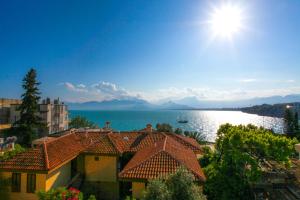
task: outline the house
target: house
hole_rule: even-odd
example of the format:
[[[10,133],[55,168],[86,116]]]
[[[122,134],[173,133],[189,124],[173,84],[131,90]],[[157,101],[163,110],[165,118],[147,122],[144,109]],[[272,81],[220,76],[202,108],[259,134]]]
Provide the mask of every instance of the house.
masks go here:
[[[36,141],[33,146],[25,152],[21,153],[10,159],[0,163],[0,178],[2,182],[8,181],[5,187],[0,190],[1,196],[7,199],[21,199],[25,200],[36,199],[35,191],[43,190],[47,191],[60,186],[69,186],[79,178],[83,179],[83,183],[82,188],[89,188],[94,193],[104,199],[120,199],[121,196],[131,195],[136,198],[140,198],[149,180],[159,177],[164,177],[171,173],[174,173],[178,167],[183,166],[187,168],[194,176],[195,180],[199,185],[203,184],[205,180],[205,176],[196,158],[202,155],[202,150],[198,143],[193,139],[171,133],[154,132],[149,124],[147,128],[141,131],[127,132],[95,131],[89,132],[88,130],[80,131],[66,131],[65,135],[55,138],[47,138]]]

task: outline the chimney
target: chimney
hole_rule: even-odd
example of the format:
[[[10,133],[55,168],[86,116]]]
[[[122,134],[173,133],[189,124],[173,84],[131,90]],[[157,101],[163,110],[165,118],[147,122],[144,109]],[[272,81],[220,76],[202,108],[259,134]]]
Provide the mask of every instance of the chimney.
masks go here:
[[[151,133],[152,131],[152,125],[151,124],[147,124],[146,127],[146,132],[147,132]]]
[[[108,120],[105,124],[105,128],[108,129],[110,129],[110,122]]]

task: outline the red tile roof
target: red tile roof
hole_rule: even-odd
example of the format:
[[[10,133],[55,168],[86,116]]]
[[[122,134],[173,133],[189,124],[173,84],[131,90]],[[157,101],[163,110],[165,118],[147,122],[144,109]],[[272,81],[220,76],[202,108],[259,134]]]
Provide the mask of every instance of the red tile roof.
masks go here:
[[[80,152],[84,150],[85,148],[80,137],[79,138],[77,134],[71,133],[73,134],[68,134],[60,137],[55,140],[48,142],[43,145],[46,150],[46,155],[45,153],[46,160],[46,164],[48,163],[49,164],[49,168],[47,169],[52,169],[65,162],[77,156]]]
[[[117,155],[121,153],[120,152],[115,146],[110,137],[111,133],[105,134],[98,133],[94,133],[94,137],[96,135],[97,137],[91,141],[91,145],[88,146],[84,152],[88,153],[107,154]]]
[[[183,164],[187,166],[190,170],[194,172],[195,176],[201,177],[197,163],[194,153],[201,152],[201,148],[195,140],[169,133],[149,132],[124,132],[120,133],[100,132],[72,132],[54,139],[42,141],[34,148],[29,149],[25,152],[18,154],[12,158],[0,163],[0,170],[33,170],[46,171],[51,170],[83,153],[91,153],[113,155],[117,155],[126,152],[137,152],[133,159],[127,165],[125,170],[130,169],[140,171],[141,173],[140,177],[152,177],[160,174],[172,172],[179,166]],[[156,171],[151,171],[152,165]],[[161,165],[161,168],[155,167],[159,165]],[[134,171],[128,171],[129,174]]]
[[[197,141],[192,138],[190,138],[172,133],[150,132],[122,132],[120,133],[121,134],[117,133],[111,135],[111,139],[115,145],[117,149],[121,152],[136,152],[157,142],[164,139],[167,135],[173,138],[178,142],[182,144],[186,147],[189,148],[195,152],[193,153],[202,153],[202,150],[200,146]]]
[[[0,169],[11,170],[38,170],[45,171],[53,169],[63,163],[77,156],[84,148],[83,143],[82,145],[80,138],[76,134],[72,133],[73,134],[68,134],[47,142],[46,141],[39,145],[34,148],[29,149],[22,153],[18,154],[12,158],[2,162],[0,162]]]
[[[44,155],[44,151],[43,148],[39,147],[37,148],[30,149],[25,152],[18,154],[12,158],[0,163],[0,169],[7,170],[36,170],[41,171],[46,169],[45,159]]]
[[[205,176],[197,160],[196,156],[192,150],[186,147],[182,144],[173,139],[172,137],[167,136],[162,140],[158,141],[150,146],[138,151],[125,167],[119,174],[119,177],[125,179],[151,179],[159,177],[164,177],[169,174],[175,172],[180,166],[184,166],[191,172],[192,172],[196,179],[200,181],[205,181]]]

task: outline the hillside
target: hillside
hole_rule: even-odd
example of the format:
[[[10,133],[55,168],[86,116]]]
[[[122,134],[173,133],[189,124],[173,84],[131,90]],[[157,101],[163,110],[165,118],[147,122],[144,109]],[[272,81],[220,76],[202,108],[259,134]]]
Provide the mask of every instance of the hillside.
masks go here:
[[[285,110],[287,106],[291,106],[290,109],[291,109],[298,112],[299,115],[300,113],[300,104],[299,102],[295,102],[293,103],[287,103],[275,104],[271,105],[269,104],[265,104],[249,107],[241,108],[241,111],[246,113],[255,114],[263,116],[277,117],[281,118],[284,116]]]

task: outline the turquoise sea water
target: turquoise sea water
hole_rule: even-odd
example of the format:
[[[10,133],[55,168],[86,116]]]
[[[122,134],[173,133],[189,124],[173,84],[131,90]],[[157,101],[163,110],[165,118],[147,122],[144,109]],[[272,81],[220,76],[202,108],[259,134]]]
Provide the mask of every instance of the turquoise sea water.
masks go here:
[[[206,134],[207,139],[211,142],[215,140],[217,130],[220,125],[225,123],[229,123],[237,125],[240,124],[248,124],[250,123],[259,126],[263,126],[266,128],[272,129],[278,133],[282,133],[283,129],[283,120],[279,118],[266,117],[245,113],[238,111],[201,111],[195,110],[191,111],[183,110],[168,110],[146,111],[79,111],[70,111],[70,117],[78,116],[79,115],[87,118],[101,127],[103,127],[106,121],[110,121],[113,129],[120,131],[138,130],[144,128],[149,123],[154,126],[158,123],[168,123],[176,128],[178,127],[184,130],[195,131],[200,131]],[[178,119],[188,120],[188,123],[184,124],[177,123]]]

